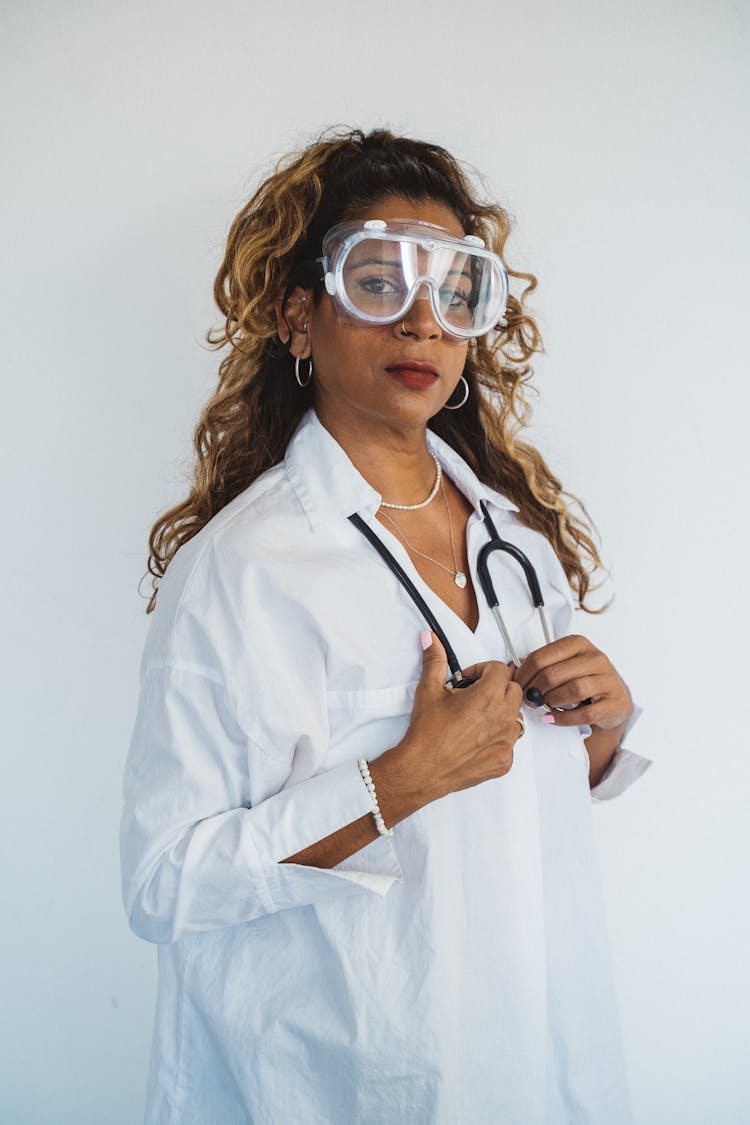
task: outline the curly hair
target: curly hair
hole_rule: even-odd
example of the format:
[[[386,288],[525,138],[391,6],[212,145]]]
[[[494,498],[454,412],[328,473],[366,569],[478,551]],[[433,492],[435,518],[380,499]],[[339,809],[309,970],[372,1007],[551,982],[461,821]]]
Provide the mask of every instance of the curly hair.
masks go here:
[[[479,197],[470,177],[479,175],[436,144],[399,136],[384,128],[368,132],[349,128],[323,132],[313,143],[282,158],[232,221],[213,292],[225,324],[205,334],[211,348],[230,347],[220,364],[217,388],[201,412],[194,436],[195,461],[192,486],[186,499],[165,512],[150,529],[148,569],[153,589],[146,612],[155,608],[158,585],[176,551],[264,471],[281,461],[299,420],[313,401],[312,387],[300,389],[292,375],[293,361],[277,335],[276,306],[290,291],[290,280],[302,264],[319,255],[325,231],[367,206],[396,194],[417,202],[430,199],[450,206],[468,234],[479,235],[502,259],[512,220],[500,205]],[[520,520],[549,539],[582,610],[600,614],[610,603],[596,610],[584,604],[593,573],[603,565],[592,537],[596,532],[583,504],[563,487],[537,450],[518,438],[533,414],[528,398],[532,355],[545,351],[538,326],[524,306],[537,285],[536,276],[509,268],[509,276],[527,283],[519,298],[509,296],[504,323],[470,344],[463,373],[471,390],[465,406],[455,411],[441,411],[429,421],[430,428],[453,447],[484,482],[502,492],[518,506]],[[324,288],[318,280],[313,287],[313,304],[319,305]]]

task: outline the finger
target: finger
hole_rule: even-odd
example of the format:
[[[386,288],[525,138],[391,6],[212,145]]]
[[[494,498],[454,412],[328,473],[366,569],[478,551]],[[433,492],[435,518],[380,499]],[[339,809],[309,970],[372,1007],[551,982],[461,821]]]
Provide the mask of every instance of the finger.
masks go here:
[[[577,635],[571,635],[559,639],[537,649],[528,655],[516,672],[515,678],[524,689],[547,667],[576,657],[587,652],[597,651],[587,638]]]
[[[547,722],[556,726],[569,727],[584,725],[594,726],[608,717],[609,704],[607,697],[594,700],[590,703],[562,711],[551,711],[543,716],[543,722]]]
[[[487,675],[490,669],[494,669],[493,674],[498,673],[509,679],[508,666],[501,661],[489,661],[479,662],[462,669],[462,673],[465,678],[473,678],[478,680]]]
[[[473,692],[471,706],[480,710],[495,712],[499,707],[509,706],[511,710],[520,711],[523,698],[521,688],[510,679],[507,666],[500,661],[489,661],[476,664],[464,670],[466,675],[477,676],[476,680],[460,693],[463,697]]]
[[[612,679],[605,675],[593,675],[591,676],[575,677],[559,687],[545,693],[545,701],[549,707],[573,707],[580,706],[582,702],[590,698],[602,698],[611,694],[615,685]]]
[[[521,718],[524,718],[521,708],[523,703],[523,694],[520,686],[511,680],[507,681],[505,700],[510,704],[518,711]]]
[[[420,634],[420,640],[422,651],[422,673],[420,683],[433,691],[438,688],[442,689],[449,671],[449,667],[445,650],[436,634],[425,628]]]
[[[552,692],[574,681],[593,676],[609,675],[614,685],[617,677],[607,658],[597,650],[548,665],[536,674],[526,685],[527,692],[532,687],[537,689],[548,702]],[[578,697],[578,700],[586,698],[586,694]]]

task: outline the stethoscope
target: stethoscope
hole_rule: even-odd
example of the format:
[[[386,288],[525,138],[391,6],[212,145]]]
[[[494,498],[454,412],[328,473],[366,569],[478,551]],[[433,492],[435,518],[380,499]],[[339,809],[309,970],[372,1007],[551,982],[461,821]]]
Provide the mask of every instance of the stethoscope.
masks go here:
[[[522,550],[499,536],[485,501],[481,499],[480,504],[489,538],[480,550],[477,559],[477,572],[484,595],[496,619],[514,665],[517,669],[521,664],[500,609],[499,601],[489,569],[489,560],[495,552],[500,551],[508,554],[519,563],[524,573],[534,607],[538,613],[546,642],[551,644],[553,637],[547,618],[539,580],[533,565]],[[441,625],[411,579],[377,534],[358,514],[354,513],[348,517],[355,527],[364,535],[379,554],[402,585],[424,617],[427,623],[440,640],[446,653],[451,673],[450,682],[454,688],[465,688],[476,681],[476,677],[464,676],[455,653]],[[524,696],[532,704],[547,707],[544,697],[539,689],[530,686]]]

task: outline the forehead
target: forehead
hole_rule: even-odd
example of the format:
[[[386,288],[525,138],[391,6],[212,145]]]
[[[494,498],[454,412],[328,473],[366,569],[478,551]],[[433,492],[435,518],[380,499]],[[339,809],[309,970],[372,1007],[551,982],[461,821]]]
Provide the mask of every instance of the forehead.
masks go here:
[[[463,238],[465,231],[453,210],[441,202],[429,199],[414,201],[402,196],[389,196],[364,208],[357,209],[355,213],[349,214],[348,218],[365,221],[373,219],[416,219],[442,227],[457,237]]]

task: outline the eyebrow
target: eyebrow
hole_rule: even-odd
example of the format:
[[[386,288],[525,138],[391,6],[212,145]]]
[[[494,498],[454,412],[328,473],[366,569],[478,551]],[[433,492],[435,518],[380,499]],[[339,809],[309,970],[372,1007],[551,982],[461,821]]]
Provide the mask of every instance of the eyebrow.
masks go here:
[[[381,258],[368,258],[366,259],[358,260],[351,263],[353,269],[360,266],[374,265],[391,266],[398,268],[402,267],[400,260],[391,260],[385,261]]]
[[[381,258],[369,258],[351,262],[351,268],[357,268],[372,265],[387,266],[397,268],[401,268],[402,264],[400,260],[384,260]],[[458,275],[472,280],[470,272],[465,269],[463,270],[451,270],[445,275],[446,277]]]

